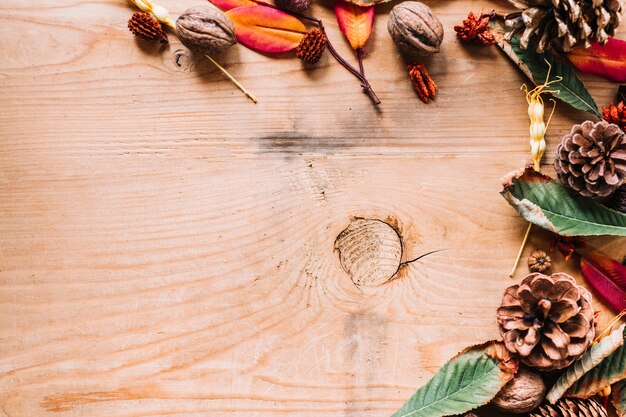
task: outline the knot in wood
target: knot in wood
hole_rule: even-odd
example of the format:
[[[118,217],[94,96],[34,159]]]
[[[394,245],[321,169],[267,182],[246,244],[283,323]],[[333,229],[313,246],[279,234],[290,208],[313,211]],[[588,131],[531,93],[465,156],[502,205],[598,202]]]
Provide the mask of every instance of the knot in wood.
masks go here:
[[[389,281],[398,271],[401,263],[402,251],[402,245],[401,238],[397,231],[387,223],[376,219],[355,218],[338,236],[335,243],[335,247],[339,253],[339,257],[342,267],[350,276],[356,286],[377,286]]]

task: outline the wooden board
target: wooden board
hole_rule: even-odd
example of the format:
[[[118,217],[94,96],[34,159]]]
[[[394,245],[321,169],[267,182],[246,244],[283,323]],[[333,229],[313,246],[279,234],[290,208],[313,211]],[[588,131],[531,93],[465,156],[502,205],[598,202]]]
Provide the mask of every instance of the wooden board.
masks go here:
[[[0,5],[0,297],[0,417],[92,416],[388,416],[450,356],[465,346],[498,336],[494,316],[504,288],[517,281],[507,276],[526,225],[498,194],[501,176],[529,160],[526,103],[518,87],[527,80],[496,50],[461,47],[451,29],[470,11],[503,6],[466,0],[429,2],[447,29],[442,52],[427,63],[442,92],[434,104],[419,103],[385,28],[389,6],[381,6],[365,59],[366,71],[383,104],[374,109],[355,79],[326,54],[317,66],[305,69],[294,57],[271,58],[238,46],[218,59],[261,100],[253,106],[205,60],[193,57],[174,39],[163,49],[135,41],[125,26],[133,8],[124,1],[4,0]],[[431,250],[444,250],[404,267],[401,277],[379,287],[357,289],[340,264],[334,240],[355,216],[395,222],[402,237],[403,262]],[[587,116],[559,104],[548,134],[548,157],[569,127]],[[311,12],[324,19],[331,39],[347,58],[352,53],[339,32],[329,4],[316,4]],[[611,102],[617,86],[593,77],[584,77],[599,104]],[[593,243],[616,257],[624,257],[624,240],[594,239]],[[526,251],[550,246],[550,236],[535,230]],[[200,1],[161,1],[175,15]],[[555,253],[555,270],[579,271]]]

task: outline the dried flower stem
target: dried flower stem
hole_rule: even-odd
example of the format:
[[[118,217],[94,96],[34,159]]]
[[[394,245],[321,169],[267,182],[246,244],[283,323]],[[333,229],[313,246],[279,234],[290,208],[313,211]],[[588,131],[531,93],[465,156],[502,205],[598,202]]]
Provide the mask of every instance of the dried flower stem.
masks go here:
[[[509,275],[509,277],[513,277],[514,276],[520,261],[523,251],[525,247],[532,227],[532,223],[529,223],[524,237],[520,247],[515,261],[512,269]]]
[[[337,51],[332,44],[326,33],[322,20],[317,18],[305,15],[301,13],[285,10],[260,0],[253,0],[255,3],[291,14],[291,15],[301,19],[310,21],[315,23],[326,37],[328,41],[326,45],[328,50],[334,58],[361,82],[361,86],[368,95],[374,104],[377,105],[382,103],[373,90],[369,82],[363,74],[361,58],[360,63],[361,71],[358,70],[345,60]]]
[[[257,98],[251,93],[240,83],[224,68],[209,55],[204,56],[211,61],[226,77],[246,95],[252,102],[257,103]]]

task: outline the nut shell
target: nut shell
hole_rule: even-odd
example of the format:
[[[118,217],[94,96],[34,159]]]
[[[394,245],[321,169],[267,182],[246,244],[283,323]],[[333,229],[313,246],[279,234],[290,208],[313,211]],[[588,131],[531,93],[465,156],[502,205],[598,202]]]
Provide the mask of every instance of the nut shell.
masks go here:
[[[236,43],[234,24],[227,16],[212,5],[204,5],[190,8],[183,13],[176,21],[176,29],[182,43],[190,49],[203,54],[211,54],[223,51]]]
[[[390,13],[388,23],[388,30],[395,44],[399,47],[402,52],[414,57],[431,55],[439,52],[444,35],[443,25],[428,6],[422,3],[414,1],[406,1],[393,7]]]
[[[492,401],[492,404],[501,411],[512,413],[525,413],[531,411],[541,404],[546,394],[546,387],[543,380],[539,374],[527,368],[522,367],[511,381],[507,383]]]

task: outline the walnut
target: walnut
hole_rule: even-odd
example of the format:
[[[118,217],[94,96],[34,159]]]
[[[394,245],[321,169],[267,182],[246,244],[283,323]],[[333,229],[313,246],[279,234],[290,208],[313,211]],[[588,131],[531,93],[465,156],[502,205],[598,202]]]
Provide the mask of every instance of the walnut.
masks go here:
[[[413,1],[406,1],[393,7],[390,13],[388,21],[388,30],[395,44],[405,53],[411,56],[425,56],[434,54],[439,52],[444,33],[443,25],[428,6],[422,3]]]
[[[492,403],[495,407],[504,412],[515,413],[525,413],[531,411],[542,403],[546,393],[546,387],[540,375],[528,368],[522,367],[511,381],[507,383],[492,401]]]
[[[235,34],[235,28],[233,23],[227,16],[212,5],[204,5],[190,8],[183,13],[176,21],[176,29],[182,43],[190,49],[200,53],[208,55],[222,51],[236,43]]]

